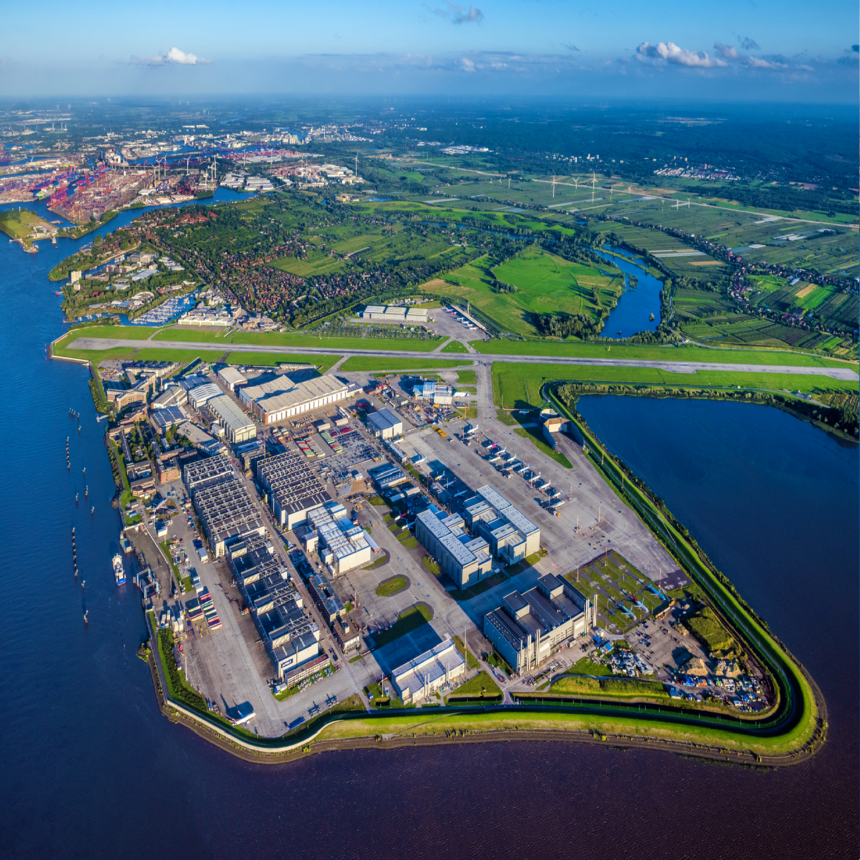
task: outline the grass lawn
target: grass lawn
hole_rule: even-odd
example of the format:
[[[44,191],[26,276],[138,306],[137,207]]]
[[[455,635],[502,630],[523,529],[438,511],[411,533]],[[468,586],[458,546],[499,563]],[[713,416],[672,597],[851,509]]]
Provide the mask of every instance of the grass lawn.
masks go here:
[[[370,564],[363,567],[362,570],[370,570],[378,567],[384,564],[388,561],[388,556],[383,556]]]
[[[441,570],[437,562],[433,561],[429,556],[425,556],[422,558],[422,562],[427,569],[435,576],[441,575]]]
[[[605,678],[569,677],[565,676],[554,682],[550,688],[550,693],[574,695],[581,694],[588,695],[620,697],[628,698],[633,697],[643,697],[663,699],[669,699],[668,695],[661,683],[624,678]]]
[[[265,366],[275,366],[279,364],[297,364],[301,363],[315,365],[320,373],[324,373],[340,360],[341,356],[333,355],[308,355],[260,352],[243,352],[235,351],[229,353],[226,360],[227,364],[240,365]]]
[[[610,676],[613,674],[609,668],[603,664],[594,662],[587,657],[583,657],[570,667],[565,674],[596,676]]]
[[[531,426],[529,427],[522,427],[515,430],[517,434],[532,441],[538,449],[567,469],[573,469],[572,465],[566,456],[552,449],[545,440],[540,428]]]
[[[409,583],[405,576],[398,575],[384,581],[377,586],[376,591],[376,596],[392,596],[408,588]]]
[[[381,648],[406,634],[410,633],[432,620],[433,616],[432,609],[425,604],[420,603],[401,613],[389,629],[373,633],[374,650]]]
[[[477,385],[476,372],[473,370],[460,370],[457,372],[458,384],[467,385]]]
[[[380,340],[372,338],[327,336],[308,332],[262,333],[258,332],[236,332],[224,337],[223,333],[196,331],[185,329],[168,328],[160,330],[153,340],[182,340],[196,343],[231,344],[229,343],[256,345],[263,347],[286,347],[336,349],[380,349]],[[385,338],[383,348],[387,350],[415,352],[428,352],[438,347],[441,339],[427,340],[404,338]]]
[[[442,348],[441,352],[446,353],[468,353],[468,348],[462,343],[458,341],[451,341]]]
[[[461,699],[485,699],[500,700],[501,690],[497,684],[486,671],[481,671],[477,676],[467,681],[455,689],[448,697],[448,703],[454,705]]]
[[[474,347],[478,353],[492,355],[515,355],[614,359],[648,360],[671,362],[695,362],[823,367],[847,367],[846,363],[791,351],[709,348],[694,346],[661,346],[626,344],[610,345],[579,342],[545,341],[515,341],[499,339],[475,342]]]
[[[461,366],[464,362],[441,359],[401,359],[390,357],[353,356],[349,358],[341,365],[340,370],[344,372],[356,371],[361,372],[383,372],[439,369]]]

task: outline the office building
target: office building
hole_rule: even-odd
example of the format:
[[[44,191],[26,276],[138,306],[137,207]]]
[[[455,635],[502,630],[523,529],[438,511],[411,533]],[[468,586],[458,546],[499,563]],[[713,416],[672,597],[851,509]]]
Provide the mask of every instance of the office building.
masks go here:
[[[592,603],[567,581],[552,574],[546,574],[539,579],[535,587],[523,593],[514,590],[503,598],[501,607],[485,615],[483,629],[485,635],[501,655],[518,674],[534,669],[548,657],[554,649],[571,638],[585,634],[596,624],[596,610]]]

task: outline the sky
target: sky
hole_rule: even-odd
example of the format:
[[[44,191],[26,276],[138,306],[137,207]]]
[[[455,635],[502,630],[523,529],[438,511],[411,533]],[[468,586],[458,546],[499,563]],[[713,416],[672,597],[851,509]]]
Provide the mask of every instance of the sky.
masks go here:
[[[103,2],[42,0],[36,13],[26,4],[11,4],[3,11],[0,41],[0,96],[171,95],[278,93],[349,95],[421,94],[432,95],[528,94],[569,97],[805,101],[857,103],[859,4],[854,0],[721,0],[717,3],[686,0],[478,0],[477,5],[439,0],[366,0],[362,4],[345,0],[258,0],[250,4],[219,0],[107,5]]]

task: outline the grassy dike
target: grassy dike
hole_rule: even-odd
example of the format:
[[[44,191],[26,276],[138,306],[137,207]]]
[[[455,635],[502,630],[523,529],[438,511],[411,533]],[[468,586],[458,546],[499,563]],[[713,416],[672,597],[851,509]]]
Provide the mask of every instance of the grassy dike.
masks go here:
[[[656,749],[746,765],[787,766],[807,761],[826,739],[826,711],[824,701],[814,682],[697,547],[682,534],[682,528],[669,513],[663,514],[644,489],[622,475],[622,468],[550,389],[548,393],[560,412],[569,416],[582,432],[592,462],[623,501],[632,507],[688,574],[705,591],[711,605],[751,657],[764,669],[774,689],[774,705],[762,714],[726,714],[665,701],[629,701],[624,697],[532,696],[516,705],[490,705],[465,708],[435,706],[387,712],[365,712],[357,699],[342,710],[327,713],[280,738],[263,739],[215,722],[210,714],[195,713],[169,695],[162,697],[163,712],[223,749],[248,760],[272,763],[289,761],[311,753],[356,748],[379,748],[517,740],[557,740]]]

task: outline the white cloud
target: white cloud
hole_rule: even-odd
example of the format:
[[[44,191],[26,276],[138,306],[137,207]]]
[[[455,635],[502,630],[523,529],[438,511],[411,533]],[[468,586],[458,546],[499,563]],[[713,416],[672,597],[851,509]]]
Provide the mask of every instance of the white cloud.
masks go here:
[[[153,66],[180,65],[196,65],[209,64],[211,61],[200,58],[194,54],[185,52],[173,46],[167,53],[162,52],[152,57],[132,57],[131,64]]]
[[[722,60],[710,57],[706,52],[696,52],[681,48],[672,42],[659,42],[655,46],[646,41],[640,44],[637,49],[637,58],[641,61],[653,60],[658,62],[663,61],[670,64],[692,67],[706,68],[713,67],[724,67],[728,64]]]
[[[460,64],[463,71],[468,73],[472,73],[476,71],[475,63],[467,58],[463,58]]]
[[[738,50],[734,47],[717,42],[714,44],[714,48],[721,57],[728,60],[737,60],[741,56]]]
[[[484,18],[483,11],[470,4],[468,9],[450,0],[446,0],[446,8],[437,7],[433,9],[424,2],[423,6],[436,15],[451,21],[453,24],[476,23],[480,23]]]

